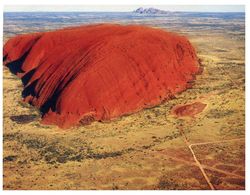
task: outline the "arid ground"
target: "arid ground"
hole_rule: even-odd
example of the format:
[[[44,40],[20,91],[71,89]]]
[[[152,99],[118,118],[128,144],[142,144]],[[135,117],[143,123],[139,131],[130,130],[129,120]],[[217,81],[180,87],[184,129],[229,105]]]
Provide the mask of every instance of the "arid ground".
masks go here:
[[[21,102],[22,83],[16,76],[11,74],[7,68],[3,67],[3,95],[4,133],[3,131],[4,163],[3,179],[5,190],[12,189],[170,189],[245,189],[245,47],[244,17],[233,16],[223,17],[206,15],[202,17],[198,16],[183,17],[151,18],[135,17],[132,23],[144,23],[151,26],[177,32],[188,37],[196,49],[204,70],[202,74],[198,76],[192,87],[164,104],[109,122],[95,122],[89,125],[63,130],[53,126],[47,126],[40,124],[40,112],[28,104]],[[38,14],[37,24],[35,21],[11,19],[5,15],[4,28],[4,41],[16,34],[47,30],[61,26],[48,22],[44,28]],[[176,116],[173,111],[176,106],[195,103],[206,104],[205,108],[193,116]],[[67,17],[63,23],[67,26]],[[129,23],[129,20],[124,21],[120,23]],[[115,22],[120,22],[117,20],[111,19]]]

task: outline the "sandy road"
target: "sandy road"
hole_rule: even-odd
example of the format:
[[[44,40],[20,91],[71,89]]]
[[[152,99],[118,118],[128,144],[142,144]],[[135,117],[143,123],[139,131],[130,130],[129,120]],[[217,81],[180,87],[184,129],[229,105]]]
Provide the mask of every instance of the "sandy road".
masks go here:
[[[226,140],[218,141],[205,142],[201,142],[190,144],[190,143],[186,136],[184,131],[183,130],[182,126],[180,126],[179,129],[184,139],[184,141],[189,149],[191,153],[196,164],[196,166],[198,166],[201,172],[209,186],[211,190],[215,190],[215,188],[208,177],[205,171],[205,169],[213,170],[222,173],[233,176],[238,177],[243,179],[245,178],[241,176],[236,174],[225,171],[210,167],[202,165],[199,161],[195,154],[195,153],[192,147],[195,146],[203,145],[214,144],[224,143],[228,142],[241,141],[245,140],[245,138],[238,138]]]
[[[239,141],[243,141],[246,139],[244,138],[236,138],[232,139],[219,141],[204,142],[200,142],[188,145],[191,147],[194,146],[203,145],[212,144],[223,143],[230,142]]]
[[[215,168],[210,166],[204,165],[202,165],[203,169],[205,170],[209,170],[214,171],[228,175],[239,178],[243,179],[246,178],[242,176],[231,172],[224,171],[220,169]],[[188,165],[190,165],[197,166],[196,162],[193,162],[193,163],[188,160],[186,160],[181,158],[170,156],[169,155],[165,153],[160,150],[162,153],[162,154],[166,156],[171,160],[187,164]],[[236,170],[239,168],[240,168],[239,166]]]
[[[185,142],[187,146],[192,154],[194,160],[196,164],[199,168],[201,172],[209,186],[211,190],[215,190],[215,189],[207,175],[204,169],[199,161],[196,156],[192,148],[193,147],[190,147],[191,144],[189,142],[182,128],[182,126],[180,126],[179,130],[182,135],[183,135],[184,139]]]

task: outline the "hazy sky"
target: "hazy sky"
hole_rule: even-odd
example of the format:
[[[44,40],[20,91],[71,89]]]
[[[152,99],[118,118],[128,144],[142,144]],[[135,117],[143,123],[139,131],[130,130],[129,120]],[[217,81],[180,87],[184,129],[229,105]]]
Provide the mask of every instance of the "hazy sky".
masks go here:
[[[152,7],[164,10],[173,11],[184,11],[205,12],[242,12],[246,11],[244,5],[144,5],[113,5],[115,6],[107,5],[71,5],[73,6],[67,5],[47,5],[49,6],[43,5],[18,5],[10,5],[4,7],[4,11],[8,12],[11,11],[28,11],[26,12],[33,11],[49,11],[53,12],[60,11],[120,11],[124,12],[128,11],[132,11],[138,8],[139,7],[143,7],[145,8]]]

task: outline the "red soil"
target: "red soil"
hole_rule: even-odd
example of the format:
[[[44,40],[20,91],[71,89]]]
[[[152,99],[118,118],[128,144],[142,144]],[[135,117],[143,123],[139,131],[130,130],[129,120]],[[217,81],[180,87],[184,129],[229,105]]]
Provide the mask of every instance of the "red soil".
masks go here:
[[[46,124],[55,124],[63,128],[67,128],[77,124],[85,124],[96,120],[100,121],[109,120],[127,114],[135,112],[147,107],[151,107],[171,98],[176,94],[186,89],[189,82],[195,79],[194,75],[199,72],[199,63],[194,49],[185,37],[161,30],[142,26],[125,26],[110,24],[103,24],[70,28],[50,32],[21,35],[11,39],[4,45],[4,64],[15,74],[22,78],[24,86],[23,96],[25,101],[39,108],[43,114],[42,122]]]
[[[180,105],[177,106],[172,109],[172,113],[179,117],[187,116],[192,117],[193,117],[201,112],[205,109],[206,106],[207,105],[200,102],[195,102],[195,103],[184,105],[180,106]]]

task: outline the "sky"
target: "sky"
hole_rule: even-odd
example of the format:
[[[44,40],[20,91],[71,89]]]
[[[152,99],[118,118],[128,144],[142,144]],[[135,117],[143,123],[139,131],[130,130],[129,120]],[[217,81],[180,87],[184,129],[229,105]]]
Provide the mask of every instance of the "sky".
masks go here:
[[[81,11],[85,12],[98,11],[106,12],[104,11],[117,12],[129,12],[134,10],[140,7],[148,8],[149,7],[153,7],[159,9],[170,11],[181,11],[202,12],[245,12],[245,6],[243,5],[144,5],[146,6],[138,5],[71,5],[38,5],[9,5],[4,7],[4,11],[7,12],[24,11],[22,12],[39,11],[49,11],[53,12],[60,11]]]

